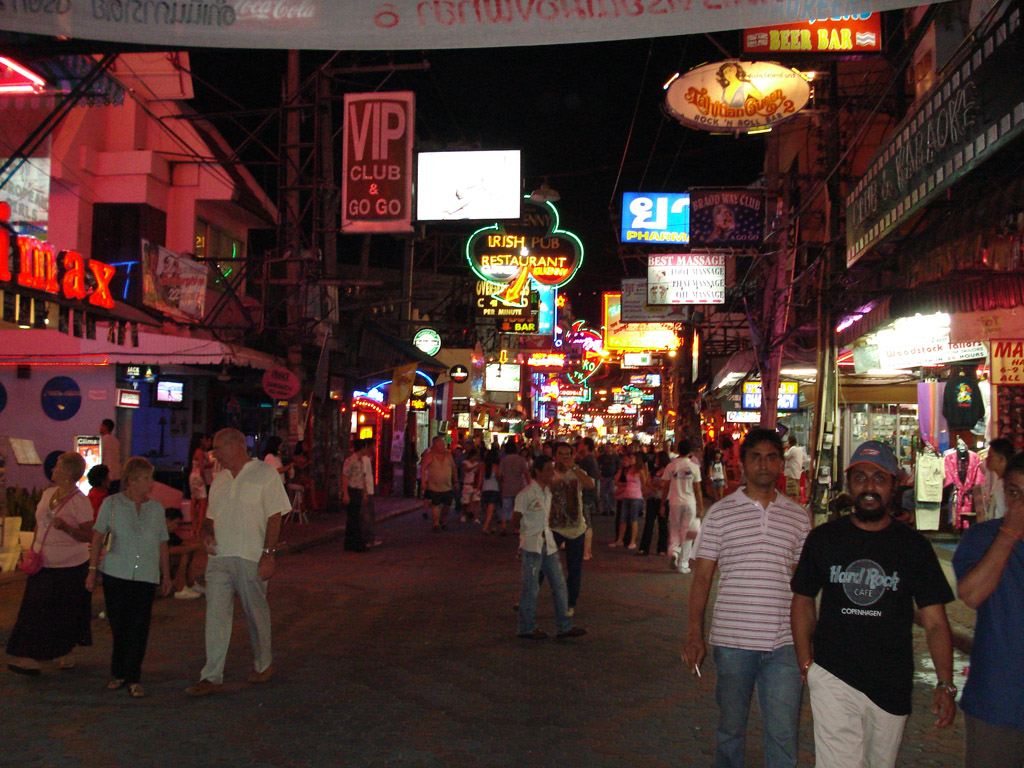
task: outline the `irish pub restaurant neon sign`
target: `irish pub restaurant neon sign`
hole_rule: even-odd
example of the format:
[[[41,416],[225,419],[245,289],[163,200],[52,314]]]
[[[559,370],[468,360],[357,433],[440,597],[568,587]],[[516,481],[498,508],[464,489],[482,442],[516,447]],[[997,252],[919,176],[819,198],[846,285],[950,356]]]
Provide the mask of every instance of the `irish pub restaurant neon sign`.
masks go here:
[[[6,226],[11,214],[10,206],[5,202],[0,202],[0,284],[11,284],[60,296],[72,300],[84,300],[92,305],[108,309],[114,308],[114,300],[110,291],[110,283],[115,273],[114,267],[94,259],[86,259],[76,250],[57,250],[51,244],[26,235],[15,235]]]

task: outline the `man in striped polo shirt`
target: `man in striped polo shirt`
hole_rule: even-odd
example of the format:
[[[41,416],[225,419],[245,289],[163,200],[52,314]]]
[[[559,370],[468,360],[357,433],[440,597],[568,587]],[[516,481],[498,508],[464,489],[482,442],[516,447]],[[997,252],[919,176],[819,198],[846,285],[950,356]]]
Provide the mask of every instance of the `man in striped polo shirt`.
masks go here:
[[[763,720],[765,765],[769,768],[795,767],[797,763],[797,736],[802,684],[790,627],[791,577],[811,525],[807,512],[776,489],[783,466],[783,444],[775,430],[757,428],[750,430],[739,451],[747,484],[712,506],[705,517],[695,554],[694,579],[690,592],[687,638],[682,657],[690,672],[698,676],[706,653],[703,622],[715,569],[720,570],[718,594],[713,614],[710,637],[717,674],[716,699],[720,710],[716,741],[715,768],[740,768],[744,765],[746,728],[751,696],[756,686]]]

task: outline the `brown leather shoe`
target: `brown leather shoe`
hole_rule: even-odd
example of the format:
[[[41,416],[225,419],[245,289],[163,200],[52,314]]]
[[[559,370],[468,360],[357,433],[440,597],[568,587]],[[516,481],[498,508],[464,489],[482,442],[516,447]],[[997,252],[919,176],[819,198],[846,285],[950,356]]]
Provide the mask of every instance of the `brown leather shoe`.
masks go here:
[[[276,669],[273,665],[269,665],[264,671],[260,672],[253,671],[249,675],[247,679],[249,683],[255,683],[255,684],[268,682],[276,674]]]
[[[555,636],[559,639],[564,639],[578,637],[587,634],[587,629],[580,627],[575,627],[565,632],[559,633]]]
[[[220,692],[223,685],[204,679],[198,683],[185,689],[186,695],[193,697],[201,697]]]
[[[536,628],[529,632],[517,634],[517,637],[522,639],[539,640],[545,639],[550,636],[542,630]]]

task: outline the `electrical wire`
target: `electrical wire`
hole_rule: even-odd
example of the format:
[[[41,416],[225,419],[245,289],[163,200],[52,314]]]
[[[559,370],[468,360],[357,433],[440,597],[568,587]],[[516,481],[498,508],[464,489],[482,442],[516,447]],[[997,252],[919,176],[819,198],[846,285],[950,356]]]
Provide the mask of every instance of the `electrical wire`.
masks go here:
[[[648,69],[651,61],[653,50],[653,39],[649,43],[648,51],[644,66],[634,110],[615,181],[612,190],[608,205],[608,210],[612,209],[617,192],[636,123],[637,118],[646,80]]]

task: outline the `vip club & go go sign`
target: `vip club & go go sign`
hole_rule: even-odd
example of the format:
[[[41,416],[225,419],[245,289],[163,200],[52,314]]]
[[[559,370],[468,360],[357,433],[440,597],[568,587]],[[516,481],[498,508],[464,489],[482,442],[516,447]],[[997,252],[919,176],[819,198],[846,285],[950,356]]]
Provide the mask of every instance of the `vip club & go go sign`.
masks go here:
[[[414,94],[409,91],[383,93],[346,94],[344,99],[345,115],[343,143],[342,230],[348,232],[412,232],[411,220],[412,158],[414,118]]]
[[[744,132],[771,126],[793,116],[806,105],[810,97],[810,84],[800,72],[774,63],[728,60],[698,67],[673,80],[667,89],[666,105],[671,114],[685,126],[702,130]]]
[[[561,229],[557,210],[551,202],[537,203],[525,196],[522,217],[518,222],[506,224],[494,224],[474,232],[466,242],[465,256],[472,270],[480,279],[505,286],[504,290],[493,296],[507,306],[522,306],[522,293],[529,290],[531,279],[542,286],[557,288],[569,283],[582,264],[584,249],[578,235]]]

